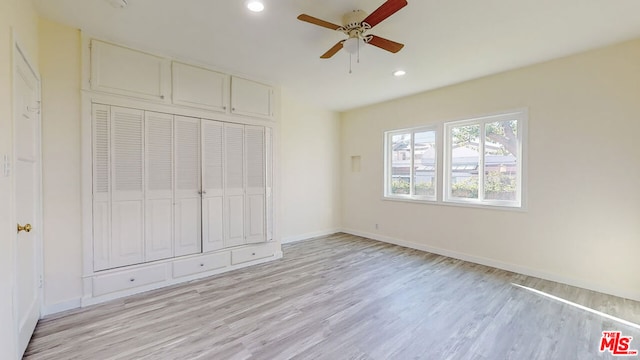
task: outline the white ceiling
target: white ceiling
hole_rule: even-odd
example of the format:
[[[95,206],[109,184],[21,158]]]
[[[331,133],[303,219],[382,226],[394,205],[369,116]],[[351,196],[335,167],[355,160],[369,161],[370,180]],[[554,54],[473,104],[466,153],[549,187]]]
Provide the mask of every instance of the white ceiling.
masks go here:
[[[626,40],[640,37],[640,0],[410,0],[406,7],[369,32],[405,44],[405,48],[395,55],[369,45],[361,50],[361,63],[353,65],[353,74],[348,74],[349,56],[344,50],[327,61],[318,57],[345,36],[341,33],[296,20],[298,14],[305,13],[340,25],[342,13],[361,8],[371,14],[384,0],[263,0],[267,8],[261,14],[250,13],[244,6],[244,0],[128,0],[129,6],[123,9],[112,8],[106,0],[34,0],[42,16],[79,28],[94,36],[175,58],[211,65],[218,69],[255,78],[281,86],[287,94],[327,109],[340,111],[412,94]],[[403,78],[394,78],[391,73],[400,67],[409,73]]]

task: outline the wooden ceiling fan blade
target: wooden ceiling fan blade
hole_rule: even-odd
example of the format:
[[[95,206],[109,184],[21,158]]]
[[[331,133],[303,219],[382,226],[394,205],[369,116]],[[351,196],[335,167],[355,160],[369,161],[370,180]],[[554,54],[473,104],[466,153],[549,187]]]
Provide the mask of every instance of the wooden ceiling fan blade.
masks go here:
[[[388,0],[384,3],[372,13],[361,22],[369,24],[372,28],[404,7],[408,4],[406,0]]]
[[[343,47],[344,40],[343,40],[334,45],[334,46],[321,56],[322,59],[326,59],[330,58],[335,55],[338,51],[342,49]]]
[[[328,28],[333,30],[337,30],[341,27],[340,26],[320,19],[314,17],[306,14],[301,14],[296,18],[302,21],[317,25],[323,27]]]
[[[371,34],[371,39],[367,42],[372,45],[388,51],[394,53],[399,52],[405,45],[397,42],[396,42],[380,37]]]

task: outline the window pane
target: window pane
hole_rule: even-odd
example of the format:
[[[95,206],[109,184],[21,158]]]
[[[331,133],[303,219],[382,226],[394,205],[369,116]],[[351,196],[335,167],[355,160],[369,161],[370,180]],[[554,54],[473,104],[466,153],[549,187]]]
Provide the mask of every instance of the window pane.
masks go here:
[[[391,139],[391,147],[392,151],[391,160],[391,194],[410,194],[410,175],[411,153],[411,145],[410,141],[411,137],[409,133],[405,134],[393,135]]]
[[[414,194],[420,196],[426,196],[435,197],[435,184],[436,154],[435,131],[427,131],[423,132],[418,132],[414,134]]]
[[[485,139],[484,156],[485,166],[484,195],[486,200],[516,200],[517,180],[518,171],[517,156],[518,147],[517,128],[517,120],[488,123],[485,126]]]
[[[478,197],[478,172],[480,155],[479,152],[479,143],[480,125],[466,125],[468,126],[453,127],[451,130],[451,185],[451,197],[477,199]]]

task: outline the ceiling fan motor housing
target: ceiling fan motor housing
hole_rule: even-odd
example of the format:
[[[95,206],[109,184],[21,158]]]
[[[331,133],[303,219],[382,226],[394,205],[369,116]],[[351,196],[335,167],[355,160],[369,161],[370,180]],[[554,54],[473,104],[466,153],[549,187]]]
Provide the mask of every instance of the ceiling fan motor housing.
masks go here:
[[[345,14],[342,19],[343,27],[348,30],[357,29],[361,27],[361,22],[369,15],[365,11],[361,10],[353,10],[353,11]]]

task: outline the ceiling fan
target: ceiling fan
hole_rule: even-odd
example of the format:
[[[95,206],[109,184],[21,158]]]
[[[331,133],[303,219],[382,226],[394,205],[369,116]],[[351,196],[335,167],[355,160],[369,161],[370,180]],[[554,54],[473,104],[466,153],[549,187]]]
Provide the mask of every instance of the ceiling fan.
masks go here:
[[[341,26],[316,18],[306,14],[302,14],[297,17],[300,20],[323,27],[343,32],[348,38],[340,41],[320,57],[323,59],[329,59],[344,47],[351,54],[358,52],[359,46],[363,43],[367,43],[393,53],[398,53],[405,45],[374,35],[365,34],[366,32],[404,7],[408,4],[406,0],[388,0],[370,14],[362,10],[355,10],[343,16],[343,25]]]

